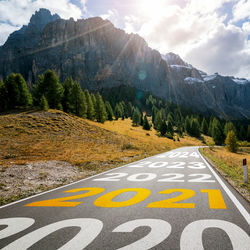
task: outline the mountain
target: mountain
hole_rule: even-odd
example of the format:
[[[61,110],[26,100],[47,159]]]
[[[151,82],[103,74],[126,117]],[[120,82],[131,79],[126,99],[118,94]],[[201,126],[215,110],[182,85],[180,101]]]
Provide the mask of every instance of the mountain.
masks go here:
[[[135,34],[127,34],[122,30],[115,28],[111,22],[97,17],[74,21],[73,18],[66,20],[62,19],[57,15],[51,15],[48,10],[42,9],[33,15],[28,25],[10,35],[7,41],[0,49],[0,77],[5,78],[12,72],[20,72],[29,83],[35,82],[39,74],[43,73],[48,68],[55,70],[59,76],[61,81],[70,76],[79,81],[83,89],[87,88],[93,91],[114,87],[123,84],[133,86],[141,90],[152,92],[156,96],[165,98],[170,101],[205,114],[214,114],[220,117],[229,118],[250,118],[250,82],[244,79],[239,79],[232,77],[226,77],[216,74],[209,76],[205,73],[184,62],[179,56],[172,53],[162,56],[159,52],[148,47],[143,38]]]

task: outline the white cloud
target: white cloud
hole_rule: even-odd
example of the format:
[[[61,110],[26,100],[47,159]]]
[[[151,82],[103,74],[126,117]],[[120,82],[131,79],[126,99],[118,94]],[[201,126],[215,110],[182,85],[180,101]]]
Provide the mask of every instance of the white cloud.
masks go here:
[[[71,17],[76,19],[82,17],[82,10],[78,7],[70,2],[70,0],[23,0],[22,1],[18,0],[2,0],[0,3],[0,12],[1,22],[5,23],[5,25],[9,25],[7,28],[9,29],[9,33],[7,31],[3,32],[1,28],[0,35],[0,44],[4,42],[8,38],[8,34],[14,30],[21,27],[23,25],[28,23],[30,18],[35,11],[41,8],[46,8],[50,10],[52,14],[57,13],[63,18],[67,19]],[[6,26],[5,29],[6,30]]]
[[[15,26],[4,23],[0,23],[0,31],[1,29],[0,38],[0,45],[4,43],[9,34],[20,28],[20,26]]]
[[[193,47],[186,56],[185,59],[199,68],[207,71],[210,73],[218,72],[225,75],[235,75],[241,77],[250,77],[250,71],[249,73],[250,63],[250,44],[247,40],[247,33],[242,29],[238,27],[232,25],[226,26],[224,24],[220,24],[206,39],[195,45]]]
[[[178,54],[188,62],[201,69],[210,73],[218,72],[227,75],[234,75],[244,77],[250,77],[249,67],[250,69],[250,41],[247,40],[249,34],[250,26],[249,22],[245,22],[241,28],[231,24],[227,26],[222,22],[225,20],[226,13],[221,16],[217,15],[217,10],[223,6],[226,2],[234,2],[236,7],[238,4],[236,0],[218,0],[214,1],[208,0],[187,0],[186,5],[182,8],[173,1],[171,5],[167,5],[167,1],[164,2],[164,11],[153,18],[149,18],[145,21],[138,25],[138,18],[125,18],[125,24],[126,30],[132,32],[136,32],[146,39],[150,47],[158,50],[162,53],[166,53],[171,51]],[[146,19],[142,12],[139,20]]]
[[[195,13],[205,14],[212,13],[218,9],[224,4],[228,2],[233,2],[238,0],[188,0],[188,8],[190,12]]]
[[[250,1],[248,0],[240,0],[233,8],[233,18],[232,22],[236,22],[240,20],[242,20],[246,18],[250,18]]]

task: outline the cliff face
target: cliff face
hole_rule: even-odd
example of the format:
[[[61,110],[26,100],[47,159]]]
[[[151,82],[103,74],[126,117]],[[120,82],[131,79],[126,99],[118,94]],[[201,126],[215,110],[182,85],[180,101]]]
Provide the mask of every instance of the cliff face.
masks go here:
[[[117,29],[109,22],[97,17],[79,21],[61,19],[56,15],[52,16],[47,10],[41,10],[33,15],[29,25],[11,34],[6,43],[0,49],[0,77],[4,78],[12,72],[21,72],[29,82],[34,82],[39,74],[43,73],[48,68],[55,70],[62,81],[70,75],[81,83],[82,88],[87,88],[95,90],[126,84],[134,86],[142,90],[150,91],[155,95],[204,113],[211,112],[221,116],[228,116],[241,118],[250,116],[250,103],[249,99],[250,93],[250,83],[246,81],[217,75],[209,76],[186,63],[177,55],[172,53],[165,56],[147,46],[145,41],[137,35],[132,34],[128,35],[124,31]]]

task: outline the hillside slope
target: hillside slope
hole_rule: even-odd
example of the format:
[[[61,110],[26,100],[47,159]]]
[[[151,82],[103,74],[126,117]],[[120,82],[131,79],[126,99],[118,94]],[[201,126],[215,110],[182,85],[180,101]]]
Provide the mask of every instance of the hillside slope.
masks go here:
[[[93,122],[55,110],[49,110],[49,112],[35,111],[4,115],[0,116],[0,205],[17,199],[83,178],[130,162],[178,147],[188,145],[202,145],[201,141],[189,137],[181,138],[180,142],[175,142],[166,138],[159,138],[154,130],[148,132],[139,127],[131,127],[132,122],[128,119],[124,121],[120,120],[101,124]]]

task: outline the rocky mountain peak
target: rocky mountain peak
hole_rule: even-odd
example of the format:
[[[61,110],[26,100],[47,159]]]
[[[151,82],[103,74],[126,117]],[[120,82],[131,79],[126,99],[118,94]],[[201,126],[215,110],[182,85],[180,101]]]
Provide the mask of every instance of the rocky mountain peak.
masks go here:
[[[32,26],[37,28],[41,30],[49,23],[54,21],[61,18],[60,17],[58,14],[56,14],[52,15],[50,11],[46,9],[42,8],[38,10],[40,11],[36,11],[35,14],[33,14],[31,18],[28,26]]]
[[[171,53],[168,53],[164,55],[162,55],[162,58],[170,65],[177,65],[186,66],[190,66],[190,65],[183,61],[180,56],[174,53],[170,52]]]

